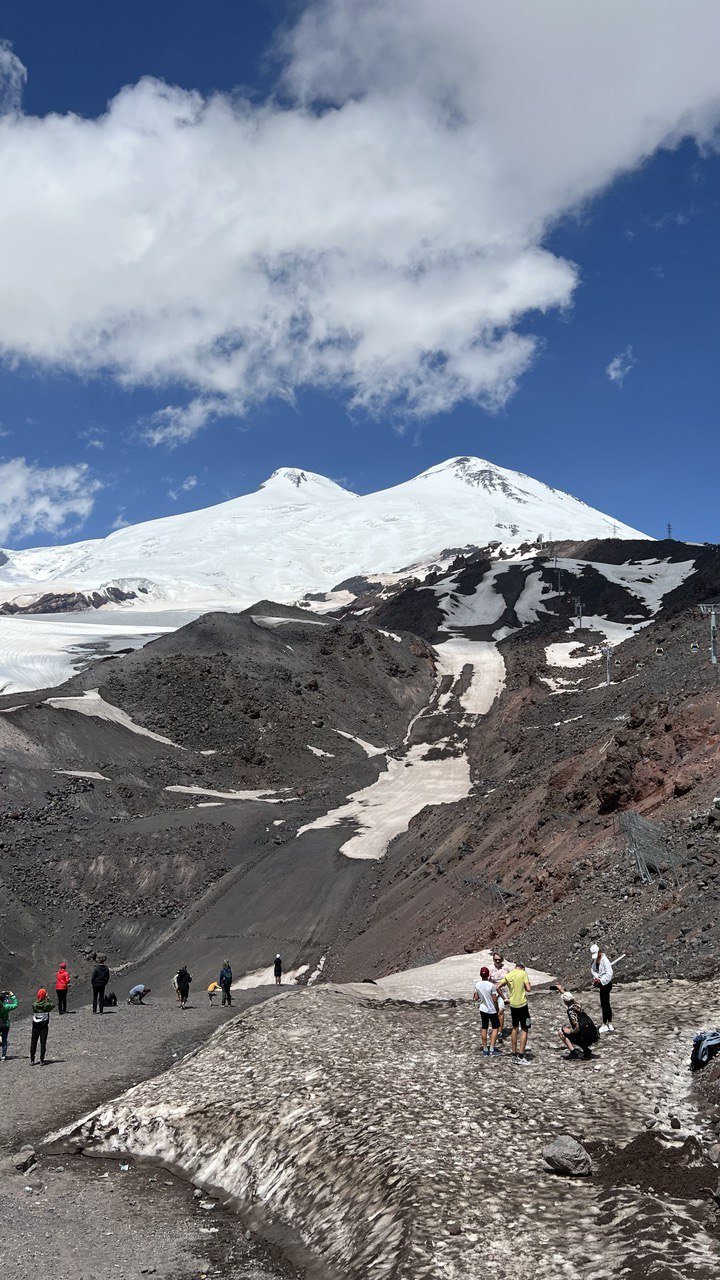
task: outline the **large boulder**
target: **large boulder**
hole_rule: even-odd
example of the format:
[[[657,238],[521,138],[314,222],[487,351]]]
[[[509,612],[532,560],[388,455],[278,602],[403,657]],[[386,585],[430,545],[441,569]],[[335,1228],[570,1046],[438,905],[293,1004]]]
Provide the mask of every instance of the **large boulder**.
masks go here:
[[[581,1144],[569,1135],[563,1135],[553,1140],[542,1152],[542,1157],[549,1169],[556,1173],[571,1177],[586,1176],[592,1174],[592,1164],[590,1156]]]

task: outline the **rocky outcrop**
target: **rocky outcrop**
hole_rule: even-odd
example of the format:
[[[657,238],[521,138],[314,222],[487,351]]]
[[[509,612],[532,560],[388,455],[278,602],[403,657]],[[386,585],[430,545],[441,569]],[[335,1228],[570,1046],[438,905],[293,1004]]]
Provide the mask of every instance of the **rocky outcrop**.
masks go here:
[[[137,592],[125,590],[119,587],[107,586],[98,591],[88,592],[47,592],[35,597],[22,596],[0,603],[0,615],[8,616],[23,615],[39,615],[56,613],[79,612],[91,609],[97,609],[109,603],[122,603],[137,598]]]

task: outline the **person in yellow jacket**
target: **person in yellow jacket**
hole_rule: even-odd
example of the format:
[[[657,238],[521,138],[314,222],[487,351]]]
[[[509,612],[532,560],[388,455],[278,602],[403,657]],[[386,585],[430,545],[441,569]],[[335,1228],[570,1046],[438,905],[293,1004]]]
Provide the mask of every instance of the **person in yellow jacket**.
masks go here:
[[[529,1060],[525,1056],[530,1020],[527,996],[532,987],[523,963],[516,962],[513,968],[501,978],[498,984],[498,992],[504,987],[508,991],[512,1025],[511,1036],[511,1046],[513,1061],[520,1065],[527,1065]]]
[[[210,1005],[213,1005],[215,996],[220,993],[220,987],[217,981],[213,981],[208,985],[207,989]]]

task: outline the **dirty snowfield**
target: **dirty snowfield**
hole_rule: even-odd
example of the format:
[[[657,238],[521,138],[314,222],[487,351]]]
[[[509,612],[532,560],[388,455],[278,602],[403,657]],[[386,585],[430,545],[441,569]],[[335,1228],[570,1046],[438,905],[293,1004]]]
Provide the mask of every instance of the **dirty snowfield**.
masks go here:
[[[433,1005],[366,999],[345,988],[321,987],[281,997],[226,1024],[203,1048],[157,1079],[140,1084],[83,1120],[70,1135],[87,1153],[145,1158],[165,1165],[235,1208],[250,1226],[282,1239],[291,1258],[307,1250],[325,1274],[356,1280],[473,1280],[486,1273],[523,1280],[573,1280],[580,1273],[596,1280],[634,1276],[705,1280],[717,1275],[717,1212],[710,1197],[718,1174],[704,1151],[715,1135],[692,1101],[687,1063],[693,1030],[720,1021],[719,995],[710,985],[657,982],[625,987],[615,994],[617,1035],[602,1038],[593,1063],[565,1062],[555,1032],[563,1011],[557,994],[533,995],[532,1064],[520,1070],[504,1052],[490,1061],[480,1055],[479,1021],[470,1003]],[[540,1153],[553,1138],[568,1133],[594,1146],[591,1177],[567,1180],[546,1171]],[[592,1009],[596,998],[590,992],[582,999]]]
[[[340,850],[347,858],[364,859],[378,859],[383,857],[392,840],[407,829],[412,818],[427,806],[449,804],[465,798],[472,790],[469,765],[466,755],[427,759],[428,744],[412,746],[403,757],[387,759],[385,770],[374,783],[350,796],[346,804],[299,828],[297,837],[311,831],[335,827],[347,822],[354,822],[359,829],[340,846]]]

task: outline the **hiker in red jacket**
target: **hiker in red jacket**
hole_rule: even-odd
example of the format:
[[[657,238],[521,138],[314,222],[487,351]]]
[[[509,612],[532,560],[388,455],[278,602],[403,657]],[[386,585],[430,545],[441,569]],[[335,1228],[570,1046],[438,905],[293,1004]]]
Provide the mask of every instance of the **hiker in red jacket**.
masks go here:
[[[56,975],[55,982],[55,986],[57,1001],[58,1014],[61,1015],[67,1012],[67,994],[70,984],[70,977],[66,961],[62,962]]]

